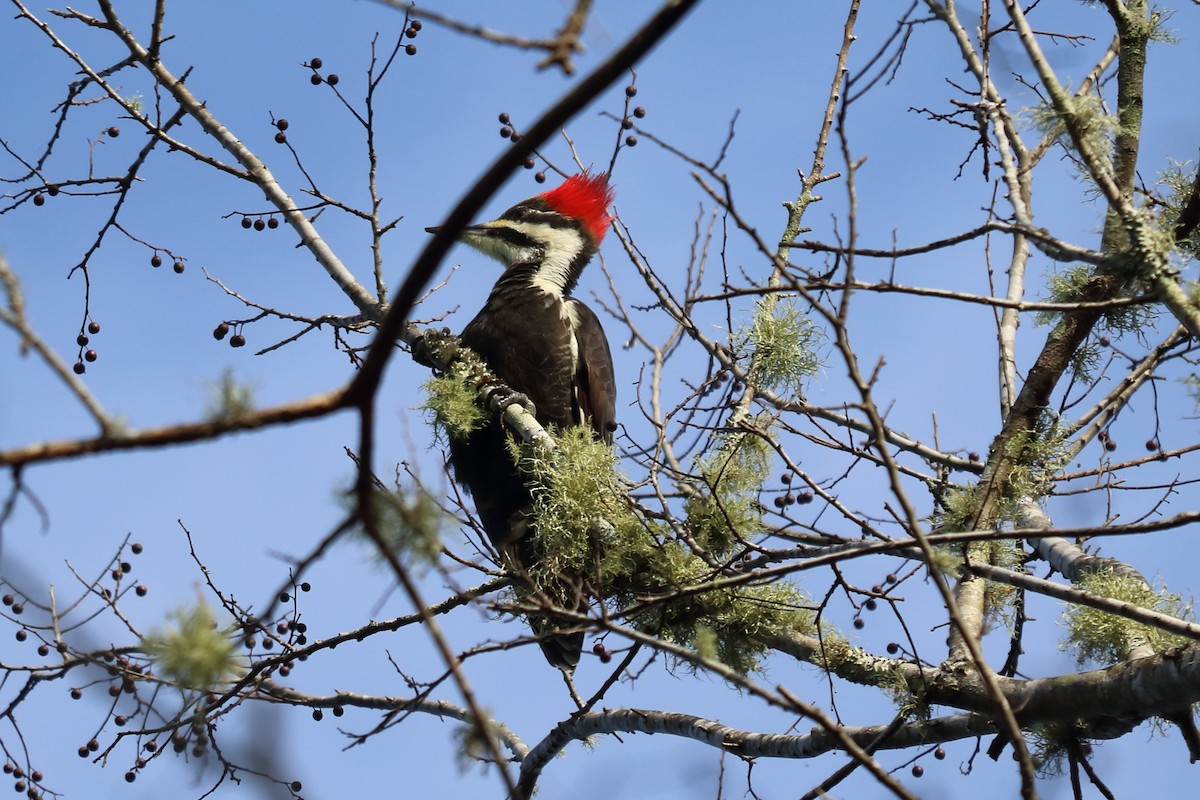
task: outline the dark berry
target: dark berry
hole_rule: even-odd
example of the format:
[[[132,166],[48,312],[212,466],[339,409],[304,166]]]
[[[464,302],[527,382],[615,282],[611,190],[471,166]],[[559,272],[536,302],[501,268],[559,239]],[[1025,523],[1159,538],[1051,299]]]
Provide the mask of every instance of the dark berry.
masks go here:
[[[10,606],[14,604],[15,599],[12,594],[5,594],[0,600],[5,606]]]
[[[627,130],[633,128],[633,122],[631,118],[626,117],[621,120],[621,127]]]
[[[415,19],[410,22],[410,27],[411,29],[419,32],[422,28],[422,24],[419,19]]]
[[[40,193],[33,196],[33,201],[34,205],[39,207],[44,205],[46,201],[45,196]]]
[[[417,49],[416,45],[412,44],[408,44],[405,48],[406,55],[412,56],[417,53]]]
[[[19,615],[23,614],[24,607],[23,604],[24,603],[16,602],[11,605],[11,612],[15,615]]]
[[[638,118],[644,118],[646,114],[646,111],[644,107],[639,106],[633,109],[633,115]]]
[[[246,343],[246,338],[241,334],[234,334],[230,339],[230,346],[236,348],[243,347]]]
[[[594,654],[598,655],[606,651],[606,648],[603,642],[598,641],[594,643],[592,650]]]
[[[144,585],[139,584],[135,588],[135,593],[140,597],[145,597],[148,592],[148,588]]]
[[[1111,437],[1107,437],[1104,443],[1106,451],[1112,452],[1117,449],[1117,445],[1116,441]]]
[[[310,60],[309,66],[314,69],[319,69],[323,66],[323,62],[321,58],[316,57]]]
[[[319,85],[323,82],[321,76],[317,74],[310,75],[310,82],[314,85]]]
[[[599,655],[599,660],[604,664],[610,663],[613,657],[612,652],[606,651]]]
[[[267,221],[267,227],[271,229],[277,229],[279,226],[279,220],[275,217],[270,217]]]
[[[78,346],[82,347],[86,346],[89,342],[88,336],[84,334],[77,335],[76,341]]]
[[[308,592],[311,590],[311,586],[308,582],[304,582],[300,584],[301,591]]]
[[[935,749],[933,754],[936,760],[944,760],[946,756],[946,753],[944,749],[940,747]]]
[[[58,195],[61,189],[56,185],[47,185],[47,193],[50,197],[54,197]]]
[[[288,120],[284,118],[280,118],[275,122],[275,126],[278,130],[282,132],[287,130],[289,126]]]
[[[335,86],[339,81],[339,76],[335,73],[327,76],[326,81],[331,86]]]
[[[225,322],[221,322],[212,332],[213,337],[218,341],[223,340],[230,330],[229,324]]]
[[[183,262],[176,260],[173,265],[173,269],[176,274],[182,274],[185,270],[185,266]]]
[[[1100,346],[1104,347],[1108,347],[1110,345],[1110,341],[1107,336],[1103,336],[1098,339]]]
[[[241,221],[241,226],[245,229],[249,229],[253,224],[252,220],[248,217],[243,217]]]
[[[261,231],[265,229],[266,225],[265,221],[260,218],[253,221],[253,226],[256,231]]]
[[[915,764],[912,768],[911,772],[914,778],[918,778],[922,777],[924,773],[924,768],[919,764]]]
[[[312,712],[312,718],[316,721],[320,721],[324,717],[322,709],[314,709]]]
[[[118,727],[123,727],[127,723],[128,719],[123,715],[116,715],[113,720],[115,725]]]
[[[82,746],[78,748],[77,754],[82,758],[87,758],[89,754],[89,750],[86,746]]]
[[[73,367],[73,371],[77,374],[84,374],[86,370],[85,364],[81,361],[77,361]]]
[[[889,654],[894,655],[899,651],[899,645],[894,642],[890,642],[886,647],[886,649]]]
[[[979,462],[980,458],[980,454],[973,451],[968,454],[968,459],[972,462]]]
[[[302,784],[299,780],[291,782],[290,787],[293,792],[298,792],[302,790]]]
[[[813,493],[809,490],[805,489],[797,493],[797,502],[802,505],[811,503],[814,498]]]
[[[787,502],[784,495],[779,495],[774,498],[773,501],[774,506],[779,509],[783,509],[787,504]]]
[[[339,705],[332,706],[332,712],[335,717],[340,717],[344,715],[344,707]]]
[[[78,700],[82,698],[82,693],[81,689],[77,688],[72,688],[70,691],[70,697],[74,700]]]
[[[532,157],[527,157],[523,163],[524,169],[533,169],[536,165],[536,160]]]
[[[637,86],[631,85],[626,87],[625,91],[625,95],[631,98],[637,95]]]
[[[18,642],[22,642],[26,640],[28,636],[27,630],[20,629],[15,632],[15,637]]]
[[[503,126],[499,132],[501,137],[506,139],[512,136],[514,132],[512,128],[508,126]]]
[[[793,474],[789,472],[786,472],[781,475],[780,480],[783,484],[790,484],[793,479]]]
[[[501,112],[498,118],[499,122],[504,125],[508,125],[511,120],[509,114],[505,112]]]
[[[162,258],[157,254],[152,256],[150,262],[152,267],[156,268],[161,267],[162,263]]]
[[[112,126],[107,129],[107,133],[110,137],[115,138],[120,135],[120,129],[116,126]]]
[[[865,626],[865,622],[861,617],[853,619],[853,627],[857,629],[861,629]]]
[[[534,174],[534,181],[540,184],[546,182],[546,175],[544,171],[540,171]]]
[[[136,779],[136,773],[133,771],[127,771],[124,776],[125,781],[129,783],[133,783]]]
[[[85,360],[89,362],[95,362],[98,356],[97,352],[93,349],[88,349],[90,350],[85,351],[84,356]]]
[[[1147,441],[1145,446],[1148,451],[1152,452],[1156,451],[1160,448],[1160,444],[1157,438],[1152,438]]]
[[[289,594],[285,592],[281,592],[278,599],[280,603],[285,604],[289,602],[291,598]]]
[[[408,38],[415,38],[419,32],[411,26],[405,30],[405,36]]]
[[[99,333],[101,329],[100,324],[94,321],[89,323],[88,330],[90,334],[95,335]]]
[[[274,137],[274,141],[278,144],[283,144],[287,142],[287,138],[285,133],[282,131],[278,131]]]
[[[523,136],[519,133],[514,131],[509,138],[511,142],[515,143],[519,141]]]
[[[863,605],[866,610],[871,611],[876,610],[877,606],[877,602],[874,598],[870,598],[865,601]]]
[[[43,643],[38,647],[37,651],[39,655],[44,657],[48,655],[50,650],[49,646]]]
[[[141,554],[144,549],[142,544],[136,542],[131,545],[131,552],[136,555]]]
[[[87,749],[92,752],[97,752],[100,748],[99,742],[95,739],[91,739],[87,744]]]

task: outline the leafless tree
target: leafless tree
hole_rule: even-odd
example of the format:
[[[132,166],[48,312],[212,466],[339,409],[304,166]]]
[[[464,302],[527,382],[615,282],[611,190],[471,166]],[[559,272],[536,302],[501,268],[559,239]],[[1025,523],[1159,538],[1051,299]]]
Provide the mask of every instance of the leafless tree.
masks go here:
[[[4,652],[1,743],[9,776],[30,797],[56,796],[48,765],[60,756],[25,746],[26,710],[50,691],[112,696],[98,731],[70,731],[81,758],[125,767],[129,782],[177,754],[218,764],[214,787],[256,774],[284,796],[303,795],[277,754],[223,744],[263,704],[306,707],[316,717],[364,708],[374,721],[346,738],[359,746],[422,713],[458,721],[463,757],[488,765],[500,796],[529,797],[562,750],[594,736],[652,732],[697,740],[726,758],[752,765],[772,758],[838,761],[804,797],[821,797],[858,770],[895,797],[918,797],[913,781],[949,742],[973,738],[992,760],[1010,752],[1023,798],[1037,797],[1039,775],[1066,770],[1076,793],[1110,796],[1091,745],[1126,736],[1147,720],[1164,721],[1200,760],[1192,707],[1200,695],[1200,632],[1178,587],[1158,587],[1133,558],[1104,555],[1111,536],[1147,544],[1198,521],[1195,431],[1179,421],[1193,410],[1200,315],[1189,270],[1200,236],[1200,179],[1192,166],[1140,165],[1149,43],[1166,36],[1165,14],[1141,0],[1103,0],[1111,40],[1080,78],[1055,71],[1046,50],[1092,42],[1078,33],[1040,27],[1040,6],[985,0],[975,17],[935,0],[868,12],[891,20],[886,37],[860,36],[859,0],[848,0],[841,39],[829,48],[827,103],[805,117],[812,159],[772,167],[798,173],[782,226],[754,216],[727,165],[737,118],[715,156],[697,156],[657,133],[636,97],[639,60],[682,22],[695,0],[668,1],[532,124],[502,119],[511,146],[470,187],[390,291],[384,245],[401,220],[384,214],[376,115],[380,94],[431,25],[531,54],[530,67],[572,76],[594,8],[578,0],[550,38],[506,33],[389,0],[398,36],[375,39],[361,101],[316,57],[303,65],[313,83],[334,97],[365,144],[368,202],[356,206],[324,187],[313,155],[288,140],[289,121],[272,117],[278,151],[257,153],[192,90],[189,65],[174,62],[167,0],[144,17],[102,0],[94,14],[70,8],[45,14],[17,0],[9,34],[36,38],[72,67],[43,147],[33,153],[6,141],[0,216],[14,220],[40,206],[101,199],[111,211],[70,272],[86,286],[82,299],[73,356],[37,329],[23,307],[22,264],[0,259],[7,343],[52,370],[95,429],[18,441],[0,451],[9,479],[0,514],[6,547],[31,533],[11,521],[43,512],[29,472],[110,453],[122,458],[350,412],[358,434],[344,445],[354,471],[343,518],[249,602],[207,569],[203,540],[182,522],[202,600],[151,632],[126,611],[148,588],[132,576],[142,545],[135,536],[116,543],[108,564],[75,564],[75,588],[37,586],[6,572],[3,619],[21,647]],[[603,268],[610,290],[599,297],[611,334],[641,362],[615,453],[541,427],[519,403],[498,407],[484,366],[443,327],[431,285],[454,238],[517,169],[566,175],[599,162],[611,170],[637,145],[656,150],[691,178],[702,201],[692,240],[666,263],[646,251],[646,221],[617,213]],[[115,239],[142,249],[152,264],[186,271],[188,256],[126,221],[146,171],[166,156],[187,158],[210,179],[256,188],[266,205],[227,212],[244,229],[287,229],[352,313],[309,313],[257,301],[229,276],[209,275],[213,294],[245,315],[218,322],[213,337],[240,348],[258,324],[287,324],[289,333],[258,351],[266,359],[326,331],[351,368],[338,388],[255,408],[244,385],[225,378],[206,417],[155,427],[129,427],[87,383],[99,329],[92,301],[96,255]],[[471,398],[513,431],[549,533],[543,546],[589,587],[590,613],[562,607],[498,559],[454,486],[409,462],[393,469],[377,435],[386,369],[430,383],[429,410],[452,430],[448,396]],[[982,199],[977,224],[917,245],[887,244],[860,211],[868,155],[855,149],[855,125],[872,124],[870,103],[904,72],[917,34],[942,49],[945,94],[912,111],[962,153],[959,175]],[[933,423],[923,436],[895,424],[886,360],[912,357],[900,323],[883,348],[863,347],[865,319],[919,310],[992,335],[995,385],[966,390],[979,450],[941,442],[938,417],[963,412],[951,394],[919,399]],[[606,677],[579,693],[568,675],[559,722],[528,741],[494,713],[476,678],[533,642],[526,629],[490,621],[487,636],[463,651],[449,637],[481,612],[497,617],[543,614],[589,635],[589,652]],[[311,574],[346,539],[374,552],[415,611],[385,620],[350,619],[341,633],[310,635],[304,612]],[[712,676],[703,692],[737,692],[774,713],[775,725],[752,730],[665,708],[632,707],[622,691],[666,669]],[[139,131],[145,142],[124,170],[61,172],[78,118],[101,105],[116,121],[91,146]],[[353,648],[390,662],[406,691],[373,694],[350,673],[324,691],[300,688],[291,671]],[[546,144],[606,89],[624,80],[625,96],[603,119],[617,141],[610,151],[555,160]],[[1099,238],[1046,226],[1036,189],[1062,178],[1064,163],[1075,171],[1074,200],[1097,202]],[[364,224],[374,272],[363,282],[322,233],[328,214]],[[1033,677],[1022,664],[1029,642],[1057,638],[1078,657],[1078,669]],[[873,724],[847,724],[834,696],[851,684],[878,694]],[[385,635],[432,642],[437,662],[378,652]],[[962,368],[951,347],[923,359],[946,386]],[[1102,497],[1091,519],[1056,524],[1077,497]],[[1028,87],[1041,104],[1021,111],[1000,85]],[[1030,275],[1035,257],[1060,265],[1047,282]],[[922,269],[952,262],[960,274],[924,281]],[[939,204],[898,185],[890,202]],[[1016,80],[997,79],[993,56],[1002,49]],[[817,674],[828,701],[808,701]],[[281,163],[302,176],[294,185],[279,177]],[[904,750],[903,777],[885,753]],[[1145,437],[1139,453],[1117,444]],[[10,113],[2,128],[31,124]]]

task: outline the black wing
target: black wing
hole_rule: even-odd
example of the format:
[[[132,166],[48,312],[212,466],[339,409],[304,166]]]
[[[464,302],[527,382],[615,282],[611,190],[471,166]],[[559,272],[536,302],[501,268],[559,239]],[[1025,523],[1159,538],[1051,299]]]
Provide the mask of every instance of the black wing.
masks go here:
[[[574,323],[574,333],[577,346],[578,360],[574,384],[576,405],[579,411],[579,423],[590,425],[604,441],[611,443],[615,428],[616,386],[612,358],[608,342],[600,321],[588,306],[573,298],[568,298]]]

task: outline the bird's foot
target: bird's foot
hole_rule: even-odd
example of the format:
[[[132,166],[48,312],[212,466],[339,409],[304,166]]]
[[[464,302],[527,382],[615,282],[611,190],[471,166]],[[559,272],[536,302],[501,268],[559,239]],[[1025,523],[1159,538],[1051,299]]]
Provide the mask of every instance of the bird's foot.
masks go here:
[[[519,403],[531,416],[536,416],[536,407],[527,395],[503,385],[497,385],[490,388],[487,400],[488,405],[502,415],[509,406]]]
[[[414,341],[411,346],[411,351],[414,361],[424,366],[432,368],[443,368],[452,359],[457,350],[457,341],[448,327],[437,330],[428,330],[419,338]],[[448,347],[452,341],[454,346]]]

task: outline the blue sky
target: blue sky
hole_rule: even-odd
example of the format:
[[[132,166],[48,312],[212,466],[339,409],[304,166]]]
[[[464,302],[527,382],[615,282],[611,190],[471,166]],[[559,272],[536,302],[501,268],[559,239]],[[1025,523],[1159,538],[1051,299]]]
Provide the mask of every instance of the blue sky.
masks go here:
[[[263,607],[288,575],[286,558],[306,554],[339,520],[338,492],[350,480],[356,420],[343,416],[164,451],[96,457],[27,469],[24,477],[49,517],[23,502],[3,532],[0,573],[35,596],[53,583],[58,598],[80,593],[64,559],[85,576],[99,575],[126,535],[146,546],[133,567],[150,595],[126,602],[129,617],[145,631],[202,590],[182,529],[187,527],[216,582],[244,603]],[[186,256],[186,272],[151,268],[148,249],[114,234],[91,262],[91,315],[103,325],[85,382],[106,407],[137,429],[197,418],[204,413],[207,388],[226,369],[253,385],[263,406],[338,387],[351,372],[325,330],[261,357],[253,353],[296,332],[294,324],[270,319],[247,327],[248,347],[232,350],[209,335],[219,321],[252,315],[203,276],[205,272],[254,302],[302,314],[352,314],[352,307],[286,231],[244,232],[231,214],[269,211],[260,193],[176,154],[155,153],[121,218],[131,234]],[[697,158],[714,158],[736,113],[736,133],[725,164],[740,211],[770,243],[783,228],[782,203],[798,193],[796,170],[808,168],[840,38],[846,3],[705,3],[636,68],[646,130]],[[300,63],[319,56],[352,103],[360,103],[373,33],[384,50],[398,33],[402,16],[373,2],[179,2],[168,11],[166,60],[176,72],[194,64],[190,88],[301,198],[305,182],[286,150],[273,142],[272,115],[289,119],[288,138],[322,191],[354,205],[366,202],[364,132],[325,87],[313,87]],[[559,74],[535,74],[536,56],[476,41],[426,23],[414,57],[401,56],[378,98],[377,135],[384,217],[405,217],[385,243],[386,278],[395,287],[434,226],[503,148],[498,113],[525,127],[572,84]],[[851,151],[867,158],[859,173],[860,241],[866,247],[910,246],[979,225],[991,194],[974,160],[955,181],[970,136],[926,121],[913,107],[948,108],[949,80],[965,80],[945,29],[919,25],[898,75],[852,108]],[[943,449],[985,451],[997,425],[992,312],[884,294],[859,300],[855,343],[863,365],[887,358],[878,391],[895,427],[926,438],[935,412]],[[314,723],[304,709],[243,709],[226,719],[220,733],[275,750],[282,776],[302,780],[305,796],[503,796],[498,779],[477,767],[456,771],[452,722],[420,715],[353,749],[337,730],[365,731],[378,719],[364,710]],[[72,361],[84,296],[81,279],[67,277],[109,212],[109,200],[59,197],[0,216],[0,248],[22,280],[31,321],[65,359]],[[120,747],[103,769],[74,753],[106,716],[103,685],[73,703],[65,698],[74,677],[41,690],[22,717],[22,733],[51,786],[71,797],[199,796],[212,772],[161,758],[130,787],[121,779],[134,755]],[[545,771],[542,797],[714,797],[720,753],[686,740],[633,735],[569,749]],[[617,162],[617,211],[650,261],[663,276],[682,275],[698,213],[711,208],[683,163],[644,140]],[[23,156],[40,153],[73,68],[30,24],[6,16],[0,23],[0,73],[6,76],[0,138]],[[1197,7],[1183,3],[1170,24],[1180,43],[1151,50],[1142,163],[1146,181],[1173,159],[1195,159],[1199,111],[1186,101],[1200,67]],[[301,608],[312,635],[327,635],[412,611],[364,547],[345,541],[315,567]],[[0,332],[0,447],[94,434],[88,418],[52,375],[5,331]],[[573,707],[555,674],[533,648],[469,661],[468,677],[484,704],[532,745]],[[299,665],[291,681],[306,692],[405,693],[384,651],[420,680],[438,674],[424,632],[409,629]],[[755,730],[785,731],[793,722],[707,677],[655,667],[602,704],[685,711]],[[406,460],[434,487],[446,485],[417,389],[428,373],[398,355],[381,394],[376,470],[385,477]],[[120,174],[143,142],[133,125],[101,103],[74,114],[47,174],[59,180],[85,172]],[[1098,765],[1118,797],[1144,790],[1151,774],[1160,790],[1184,787],[1191,774],[1177,733],[1155,740],[1147,728],[1102,747]],[[906,782],[919,796],[1015,797],[1015,770],[980,757],[963,777],[974,742],[947,744],[947,761],[922,760],[926,777]],[[1035,188],[1036,223],[1093,246],[1102,215],[1065,162],[1050,163]],[[1097,37],[1048,48],[1053,65],[1076,84],[1108,42],[1106,18],[1099,6],[1064,3],[1038,9],[1038,26]],[[457,248],[438,275],[462,266],[416,313],[459,328],[483,301],[497,268]],[[1105,547],[1179,592],[1193,592],[1195,545],[1180,531],[1149,542],[1105,542]],[[437,10],[498,29],[541,36],[560,24],[564,3],[484,4],[446,2]],[[980,250],[943,251],[899,268],[900,282],[987,293]],[[642,5],[599,3],[577,66],[586,74],[644,20]],[[599,112],[620,113],[623,83],[582,112],[567,129],[584,163],[607,165],[617,131]],[[762,798],[796,797],[841,765],[839,756],[803,762],[759,762],[752,784]],[[370,281],[369,236],[363,223],[326,210],[318,228],[360,280]],[[1030,675],[1068,671],[1072,659],[1056,650],[1058,608],[1043,603],[1024,667]],[[866,2],[850,67],[856,71],[888,34],[903,4]],[[818,671],[779,659],[764,680],[827,707],[830,688]],[[887,722],[891,707],[877,692],[838,684],[837,707],[849,725]],[[831,181],[805,221],[820,240],[845,231],[845,185]],[[993,64],[1010,104],[1029,105],[1034,96],[1008,73],[1031,73],[1012,37],[998,41]],[[515,630],[470,609],[447,623],[452,643],[462,648]],[[932,643],[943,637],[934,594],[914,579],[905,619]],[[120,57],[101,32],[55,20],[68,44],[99,65]],[[618,289],[634,304],[648,296],[611,236],[603,252]],[[1159,410],[1177,447],[1194,436],[1194,420],[1172,391]],[[809,390],[815,403],[846,398],[844,371],[833,358]],[[1100,522],[1107,510],[1098,499],[1079,499],[1057,505],[1059,523]],[[1125,413],[1117,433],[1136,448],[1154,424],[1144,402]],[[492,200],[486,217],[541,189],[522,171]],[[644,356],[615,346],[624,400],[632,400]],[[767,270],[742,237],[730,235],[729,266],[762,277]],[[856,640],[881,650],[897,627],[880,616]],[[727,758],[723,797],[742,797],[747,767]],[[1020,350],[1027,366],[1046,332],[1025,321]],[[578,676],[585,695],[608,674],[586,660]],[[649,436],[635,407],[618,410],[633,439]],[[884,796],[865,780],[853,779],[835,797]],[[421,585],[429,601],[449,594],[445,577],[433,572]],[[852,566],[869,586],[900,562]],[[98,619],[91,642],[124,641],[120,627]],[[608,290],[595,265],[584,275],[581,297]],[[212,795],[278,797],[249,782]],[[121,88],[154,101],[143,75],[130,73]],[[120,3],[120,11],[144,30],[147,3]],[[36,658],[5,635],[0,661]],[[544,152],[566,167],[568,147],[558,138]],[[1042,796],[1069,797],[1066,781],[1049,780]],[[1030,272],[1034,285],[1052,266],[1035,255]],[[869,279],[887,277],[889,264],[863,265]],[[211,150],[193,122],[180,135]],[[895,752],[879,760],[899,769],[910,756]],[[16,174],[19,165],[0,157],[0,176]],[[446,543],[463,551],[461,534],[449,528]],[[989,654],[1002,659],[1004,642],[989,640]],[[123,131],[117,139],[97,135],[114,123]],[[796,253],[796,262],[817,267],[819,257]],[[641,317],[652,332],[663,325],[649,312]],[[834,146],[828,169],[843,168]],[[1096,464],[1095,445],[1079,461]]]

